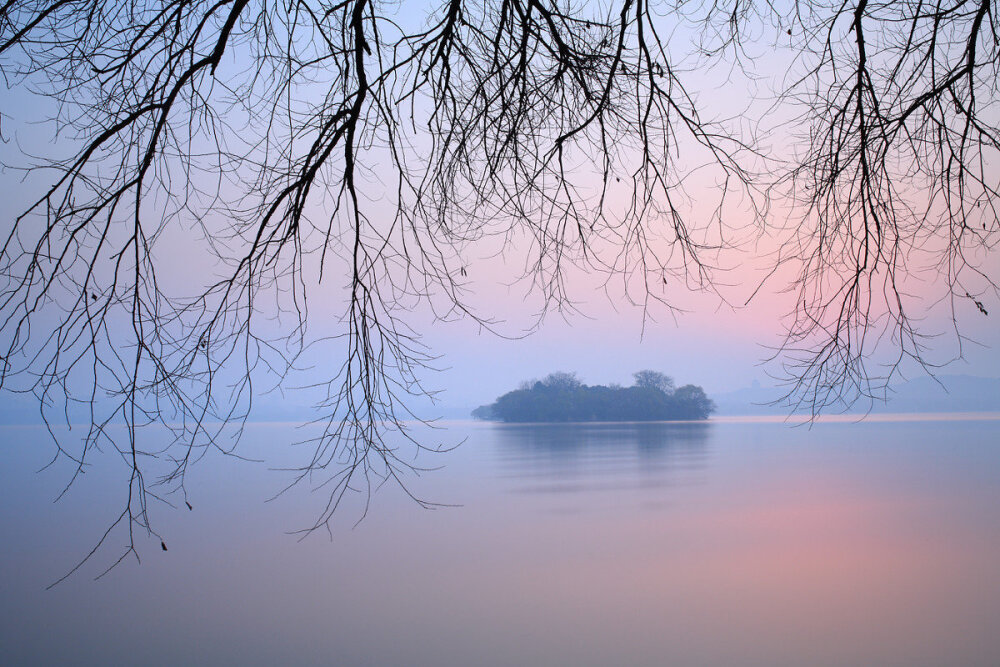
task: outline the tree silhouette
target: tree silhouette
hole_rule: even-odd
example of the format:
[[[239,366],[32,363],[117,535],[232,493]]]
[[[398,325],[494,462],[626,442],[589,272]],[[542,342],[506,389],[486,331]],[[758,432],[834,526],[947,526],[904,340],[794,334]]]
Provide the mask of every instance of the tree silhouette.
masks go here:
[[[801,209],[801,223],[783,251],[797,264],[796,303],[783,352],[787,354],[791,396],[815,413],[831,405],[879,393],[907,358],[929,369],[925,351],[926,338],[916,326],[927,305],[908,293],[907,279],[925,270],[950,288],[947,295],[959,344],[964,341],[957,328],[956,299],[972,301],[983,315],[981,294],[997,295],[996,280],[980,269],[982,253],[995,247],[1000,229],[997,214],[998,177],[994,162],[1000,143],[996,98],[1000,60],[1000,18],[991,2],[861,2],[841,5],[834,12],[819,5],[803,27],[810,65],[788,94],[805,90],[809,133],[787,179],[789,196]],[[896,360],[876,373],[867,366],[872,351],[886,340]]]
[[[655,388],[669,395],[674,393],[675,387],[673,379],[671,377],[659,372],[650,370],[642,370],[634,373],[635,386],[646,388]]]
[[[298,476],[326,487],[330,500],[311,529],[327,524],[346,490],[399,479],[409,465],[396,448],[400,437],[421,448],[406,426],[408,399],[425,394],[419,372],[434,361],[405,317],[416,304],[427,304],[442,319],[469,317],[491,330],[497,322],[468,300],[465,248],[486,238],[527,256],[523,277],[550,310],[573,308],[566,277],[571,266],[624,282],[628,299],[671,309],[670,286],[716,288],[715,256],[736,244],[727,214],[735,204],[744,217],[737,229],[786,229],[784,244],[768,259],[776,275],[791,270],[796,297],[781,358],[789,374],[789,400],[815,412],[880,392],[907,358],[928,365],[918,320],[924,309],[906,290],[913,273],[933,271],[954,311],[967,299],[983,313],[997,286],[980,267],[998,237],[996,160],[1000,139],[997,110],[998,15],[989,1],[828,3],[676,2],[653,6],[641,0],[573,5],[555,0],[448,1],[426,6],[417,17],[375,0],[332,2],[8,0],[0,6],[0,68],[9,91],[47,99],[54,147],[21,167],[42,192],[11,222],[0,252],[0,385],[37,394],[47,422],[83,409],[91,425],[80,446],[59,437],[60,452],[83,468],[91,451],[102,444],[118,448],[130,468],[130,494],[117,524],[149,530],[147,470],[154,459],[170,465],[156,482],[181,491],[189,464],[211,447],[232,451],[222,432],[242,423],[262,382],[277,386],[317,344],[337,363],[324,382],[318,418],[323,428]],[[719,63],[754,74],[753,44],[789,47],[797,59],[773,109],[807,130],[778,152],[742,126],[731,104],[724,113],[688,92],[703,70]],[[342,319],[317,333],[308,309],[318,287],[347,276]],[[149,422],[168,426],[174,439],[153,449],[139,442],[138,429]],[[887,369],[868,366],[884,348],[896,355]],[[4,111],[0,132],[8,140],[12,112]],[[697,57],[676,52],[689,38]],[[691,194],[692,177],[712,186]],[[24,156],[43,150],[29,141]]]
[[[551,374],[543,380],[504,394],[491,404],[478,407],[472,414],[479,419],[518,423],[570,422],[602,421],[606,422],[697,420],[707,419],[715,409],[714,403],[707,397],[700,386],[686,385],[674,391],[673,380],[664,374],[649,370],[633,373],[637,380],[635,386],[624,388],[619,386],[585,385],[573,373],[561,372]]]

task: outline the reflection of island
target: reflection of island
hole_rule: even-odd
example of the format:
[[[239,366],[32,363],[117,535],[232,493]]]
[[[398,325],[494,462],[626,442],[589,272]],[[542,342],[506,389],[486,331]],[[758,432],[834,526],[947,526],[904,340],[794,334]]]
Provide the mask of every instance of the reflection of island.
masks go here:
[[[645,494],[658,493],[657,489],[701,482],[701,473],[708,464],[710,438],[713,426],[710,422],[669,422],[545,424],[515,424],[494,426],[491,432],[497,438],[500,463],[518,493],[574,493],[574,510],[580,510],[580,496],[596,491],[621,492],[631,489]],[[655,499],[643,495],[643,503]]]
[[[606,422],[700,420],[706,419],[716,407],[700,387],[691,384],[676,388],[671,378],[661,373],[646,370],[634,373],[635,383],[632,387],[589,385],[582,384],[573,373],[553,373],[540,381],[522,384],[519,389],[506,393],[490,405],[478,408],[471,414],[479,419],[521,423],[532,422]]]
[[[575,457],[608,456],[612,452],[625,454],[628,450],[641,457],[653,457],[702,451],[707,444],[711,423],[612,423],[542,424],[499,426],[495,432],[499,439],[509,451],[517,451],[526,456],[543,458],[551,456],[563,459],[570,459]]]

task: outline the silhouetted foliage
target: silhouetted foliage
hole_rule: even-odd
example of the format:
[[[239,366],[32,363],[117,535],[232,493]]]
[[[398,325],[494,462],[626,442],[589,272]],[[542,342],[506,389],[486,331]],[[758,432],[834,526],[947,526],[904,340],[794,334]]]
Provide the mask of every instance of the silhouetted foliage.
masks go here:
[[[576,380],[575,374],[554,373],[530,388],[521,388],[503,395],[490,405],[480,407],[473,411],[473,416],[479,419],[513,422],[658,421],[679,420],[704,420],[714,411],[714,405],[701,388],[693,385],[686,385],[673,392],[670,377],[653,371],[642,371],[635,374],[636,384],[631,387],[588,386]]]
[[[672,394],[675,389],[674,382],[672,378],[664,374],[650,370],[642,370],[633,374],[635,385],[644,388],[653,388],[658,389],[667,394]]]

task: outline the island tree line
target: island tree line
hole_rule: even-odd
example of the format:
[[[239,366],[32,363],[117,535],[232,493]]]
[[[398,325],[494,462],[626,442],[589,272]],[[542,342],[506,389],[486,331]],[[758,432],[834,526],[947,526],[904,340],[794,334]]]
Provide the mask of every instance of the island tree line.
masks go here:
[[[539,422],[705,420],[715,409],[715,405],[700,386],[690,384],[675,388],[673,379],[662,373],[650,370],[644,370],[632,374],[636,382],[630,387],[583,384],[574,373],[561,372],[553,373],[538,381],[524,383],[517,389],[501,396],[492,404],[477,408],[472,414],[479,419],[518,423]]]

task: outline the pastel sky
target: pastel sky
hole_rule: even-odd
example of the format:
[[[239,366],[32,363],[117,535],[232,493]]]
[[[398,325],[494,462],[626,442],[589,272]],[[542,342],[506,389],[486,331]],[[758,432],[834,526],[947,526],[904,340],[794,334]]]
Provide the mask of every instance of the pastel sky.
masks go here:
[[[760,365],[782,339],[783,317],[791,307],[791,295],[782,293],[792,275],[778,272],[746,303],[769,269],[767,255],[775,250],[776,240],[736,221],[732,223],[742,238],[736,248],[711,258],[727,270],[717,273],[718,293],[693,291],[672,277],[664,289],[657,283],[652,290],[685,312],[673,313],[654,302],[648,310],[627,301],[620,282],[612,281],[605,290],[603,277],[574,269],[566,273],[570,296],[580,311],[564,317],[551,312],[539,329],[526,337],[519,337],[532,323],[540,302],[517,280],[530,248],[515,242],[501,258],[489,243],[467,249],[469,301],[482,315],[500,320],[496,328],[509,339],[486,332],[468,320],[452,322],[437,321],[423,305],[404,317],[421,334],[443,370],[427,375],[427,386],[446,390],[441,400],[452,407],[484,404],[521,381],[559,370],[575,371],[589,383],[630,382],[631,372],[648,367],[673,375],[678,383],[702,384],[710,393],[737,389],[757,381],[768,385],[768,373],[781,372],[777,365]],[[57,150],[47,129],[32,124],[40,104],[16,91],[2,90],[3,136],[0,158],[7,165],[25,164],[28,155]],[[982,317],[969,299],[955,302],[962,333],[971,339],[961,349],[965,358],[945,367],[944,372],[1000,377],[1000,327],[995,326],[995,316]],[[949,304],[932,305],[943,293],[941,280],[933,275],[923,275],[921,283],[911,283],[911,294],[927,307],[921,327],[928,335],[929,358],[940,364],[958,353]],[[7,228],[42,182],[36,179],[23,184],[19,172],[8,168],[0,172],[0,227]],[[751,107],[748,78],[741,79],[740,88],[722,85],[719,72],[707,72],[694,78],[701,81],[700,99],[708,104]],[[317,336],[324,320],[337,315],[344,303],[337,270],[331,270],[322,286],[310,283],[320,298],[314,298]],[[709,196],[699,200],[699,192],[711,194],[713,183],[709,178],[691,183],[693,194],[689,220],[710,219],[714,203]],[[179,277],[190,267],[190,252],[181,236],[174,242],[174,265]],[[983,271],[995,277],[1000,275],[1000,256],[981,257]],[[365,186],[373,201],[386,195],[374,179]],[[766,68],[778,58],[763,47],[761,66]],[[788,140],[789,133],[770,136],[770,144],[780,147]],[[802,129],[791,125],[787,130],[792,134]],[[641,298],[641,290],[631,291],[633,298]],[[419,3],[405,3],[406,12]]]

